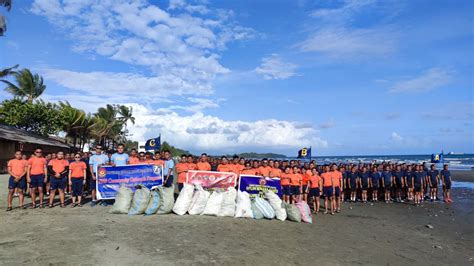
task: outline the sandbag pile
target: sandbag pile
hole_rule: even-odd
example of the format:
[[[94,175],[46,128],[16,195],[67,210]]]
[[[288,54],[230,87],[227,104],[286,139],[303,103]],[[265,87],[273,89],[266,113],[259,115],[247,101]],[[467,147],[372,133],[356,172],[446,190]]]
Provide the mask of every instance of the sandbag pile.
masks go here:
[[[122,186],[119,190],[114,204],[109,213],[136,215],[142,214],[146,215],[165,214],[173,212],[178,215],[204,215],[226,217],[264,219],[277,219],[281,221],[290,220],[290,221],[312,223],[312,217],[310,209],[307,203],[302,201],[292,204],[283,203],[281,199],[273,191],[265,191],[265,199],[258,197],[251,199],[247,192],[238,191],[234,188],[230,188],[226,190],[218,189],[212,192],[207,191],[198,185],[184,184],[183,188],[179,194],[175,203],[174,198],[174,187],[159,187],[149,190],[143,186],[137,186],[134,194],[131,189]]]

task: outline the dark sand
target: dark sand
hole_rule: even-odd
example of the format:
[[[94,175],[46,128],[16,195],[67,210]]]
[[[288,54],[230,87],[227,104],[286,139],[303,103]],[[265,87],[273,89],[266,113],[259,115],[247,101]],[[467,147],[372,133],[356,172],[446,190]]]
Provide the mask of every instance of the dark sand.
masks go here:
[[[240,264],[283,265],[290,264],[313,265],[323,264],[422,265],[474,265],[474,190],[456,188],[453,192],[454,203],[450,205],[438,202],[425,204],[421,207],[414,207],[408,204],[344,204],[342,213],[338,215],[318,215],[313,217],[313,224],[261,220],[192,216],[177,216],[173,214],[147,217],[108,214],[109,207],[60,208],[29,210],[16,209],[8,213],[4,211],[6,207],[7,176],[2,175],[0,182],[0,264],[47,264],[51,263],[72,264]],[[432,229],[425,227],[432,224]]]

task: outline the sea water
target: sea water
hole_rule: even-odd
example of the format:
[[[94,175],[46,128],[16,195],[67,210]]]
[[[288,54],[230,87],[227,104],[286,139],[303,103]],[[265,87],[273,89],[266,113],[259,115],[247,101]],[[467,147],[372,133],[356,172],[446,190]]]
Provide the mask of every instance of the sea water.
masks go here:
[[[372,155],[362,156],[314,156],[311,158],[319,164],[338,163],[371,163],[375,162],[377,163],[390,161],[396,163],[406,163],[410,164],[414,163],[419,164],[425,162],[429,164],[431,160],[431,154],[427,155],[382,155],[376,156]],[[460,154],[458,155],[444,155],[444,163],[449,165],[449,170],[474,170],[474,154]],[[441,164],[437,164],[437,168],[441,168]],[[288,158],[283,159],[297,159],[293,157]]]

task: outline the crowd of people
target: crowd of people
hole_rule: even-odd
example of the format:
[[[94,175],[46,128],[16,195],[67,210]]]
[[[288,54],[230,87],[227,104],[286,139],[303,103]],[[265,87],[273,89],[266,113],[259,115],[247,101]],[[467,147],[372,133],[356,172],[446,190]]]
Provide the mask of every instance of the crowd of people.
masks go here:
[[[102,165],[121,166],[132,164],[146,164],[161,165],[163,169],[163,185],[169,187],[176,181],[179,192],[186,181],[186,173],[193,170],[206,171],[231,172],[237,174],[276,178],[280,179],[283,201],[290,203],[302,200],[312,204],[314,213],[320,213],[320,199],[324,200],[324,212],[334,214],[340,212],[342,202],[363,202],[383,200],[387,203],[394,202],[412,202],[417,205],[426,200],[438,201],[438,188],[442,185],[444,202],[450,203],[451,175],[446,164],[440,172],[432,164],[428,170],[427,164],[398,164],[389,162],[356,164],[352,163],[319,165],[314,161],[306,162],[299,160],[245,159],[238,156],[228,157],[210,157],[204,153],[199,157],[184,154],[175,162],[170,151],[138,152],[135,148],[126,154],[124,144],[118,144],[116,152],[107,152],[97,145],[92,153],[66,153],[62,151],[45,155],[39,146],[28,159],[21,151],[16,151],[13,159],[8,162],[9,183],[8,203],[7,212],[12,210],[13,198],[18,196],[20,208],[28,208],[24,201],[26,192],[31,196],[31,208],[44,208],[44,190],[49,197],[46,207],[53,208],[56,192],[59,196],[59,206],[64,208],[66,195],[70,195],[71,207],[82,207],[84,194],[91,195],[91,206],[97,205],[96,184],[98,167]]]

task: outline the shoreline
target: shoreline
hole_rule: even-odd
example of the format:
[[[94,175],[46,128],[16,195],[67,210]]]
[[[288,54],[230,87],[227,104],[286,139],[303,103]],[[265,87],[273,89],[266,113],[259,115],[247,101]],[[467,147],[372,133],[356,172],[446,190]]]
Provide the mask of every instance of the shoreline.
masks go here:
[[[469,182],[474,182],[474,171],[472,170],[466,170],[468,171],[462,170],[450,170],[452,176],[452,180],[454,181]]]

